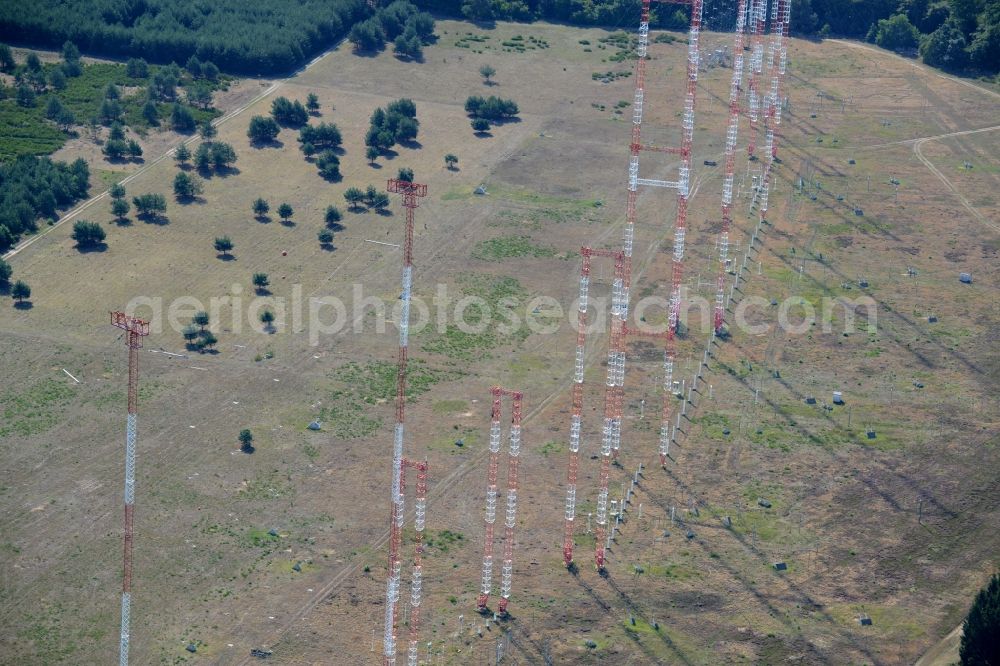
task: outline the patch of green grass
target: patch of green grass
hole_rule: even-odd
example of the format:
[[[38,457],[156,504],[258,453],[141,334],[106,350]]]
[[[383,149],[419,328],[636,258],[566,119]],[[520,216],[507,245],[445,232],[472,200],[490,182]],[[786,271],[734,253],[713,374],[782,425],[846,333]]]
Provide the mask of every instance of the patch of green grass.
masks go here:
[[[355,395],[344,391],[334,391],[330,398],[330,402],[321,410],[320,416],[325,428],[330,430],[340,439],[350,439],[366,437],[377,431],[382,424],[381,417],[368,415],[369,406]]]
[[[563,451],[562,445],[558,442],[554,441],[548,441],[539,448],[539,452],[543,457],[547,457],[551,454],[557,454]]]
[[[396,396],[397,366],[395,362],[383,361],[372,361],[363,366],[354,362],[347,363],[336,370],[335,378],[348,386],[355,395],[368,404],[376,404],[390,400]],[[441,381],[460,377],[455,371],[429,368],[424,361],[417,359],[409,361],[407,379],[407,398],[414,398],[428,391],[432,386]]]
[[[730,422],[728,416],[719,412],[709,412],[701,416],[694,419],[694,423],[701,425],[706,435],[713,439],[719,440],[725,438],[723,431],[731,428]]]
[[[152,127],[142,114],[147,96],[146,90],[150,80],[128,77],[124,63],[95,63],[85,65],[80,76],[68,78],[64,90],[49,89],[37,96],[34,107],[24,108],[17,105],[14,99],[0,100],[0,160],[8,160],[21,155],[47,155],[57,150],[67,141],[68,135],[45,117],[45,110],[50,98],[57,97],[64,108],[72,112],[77,127],[85,126],[90,119],[98,117],[108,84],[119,85],[121,97],[118,101],[123,113],[123,123],[141,135]],[[203,109],[185,104],[198,123],[222,115],[217,109]],[[173,103],[157,102],[161,125],[169,123]],[[232,79],[224,76],[214,83],[204,81],[200,82],[214,89],[226,88]],[[181,86],[191,83],[189,75],[183,74]],[[58,65],[50,63],[43,66],[48,73]],[[162,67],[150,66],[150,77]],[[184,100],[183,88],[178,88],[178,100]],[[13,97],[11,90],[6,90],[8,96]]]
[[[464,400],[442,400],[434,403],[432,409],[435,413],[442,414],[448,414],[463,413],[468,411],[468,403]]]
[[[480,437],[480,433],[477,429],[470,427],[464,427],[466,428],[449,430],[446,434],[436,437],[427,448],[430,450],[445,451],[452,455],[458,455],[470,449],[475,449]]]
[[[0,160],[7,161],[22,155],[46,155],[58,150],[65,143],[67,136],[53,124],[44,120],[44,107],[37,106],[29,109],[19,107],[14,99],[0,100]]]
[[[60,407],[68,404],[77,392],[66,382],[53,379],[46,379],[19,393],[9,392],[0,397],[0,414],[4,415],[0,423],[0,437],[19,435],[24,437],[44,432],[53,427],[60,421],[62,416]]]
[[[424,539],[424,543],[427,550],[433,549],[442,554],[447,553],[452,546],[459,545],[464,541],[464,535],[459,532],[454,532],[450,530],[442,530],[435,532],[431,530],[427,530]]]
[[[508,258],[525,257],[551,257],[556,254],[554,249],[550,247],[535,245],[529,236],[502,236],[479,242],[472,251],[472,257],[488,261],[501,261]]]
[[[311,461],[315,461],[319,456],[320,451],[317,447],[307,442],[303,444],[303,452]]]
[[[270,549],[281,540],[279,536],[269,534],[270,530],[261,528],[251,528],[242,536],[242,542],[245,547],[249,547]]]
[[[335,435],[343,439],[361,438],[373,434],[383,423],[381,417],[371,413],[370,406],[390,402],[396,395],[396,363],[386,361],[372,361],[364,365],[352,362],[338,368],[334,373],[334,378],[341,386],[333,391],[327,404],[320,413],[320,418]],[[410,360],[407,379],[407,398],[412,399],[426,392],[436,383],[460,377],[462,372],[455,370],[430,369],[421,359]]]
[[[29,625],[18,633],[18,637],[23,640],[32,644],[33,649],[32,654],[38,659],[38,663],[50,664],[57,663],[67,663],[71,655],[75,652],[77,647],[75,638],[83,638],[86,632],[80,632],[81,635],[74,637],[62,623],[64,610],[60,603],[36,614],[30,614],[25,617]]]
[[[514,314],[509,310],[525,302],[528,294],[515,278],[466,273],[459,278],[463,295],[480,298],[479,307],[471,306],[464,309],[461,328],[457,323],[447,325],[442,333],[435,333],[421,344],[425,352],[440,354],[455,360],[467,361],[503,346],[513,344],[520,344],[530,333],[526,323],[519,318],[508,317],[505,313]]]

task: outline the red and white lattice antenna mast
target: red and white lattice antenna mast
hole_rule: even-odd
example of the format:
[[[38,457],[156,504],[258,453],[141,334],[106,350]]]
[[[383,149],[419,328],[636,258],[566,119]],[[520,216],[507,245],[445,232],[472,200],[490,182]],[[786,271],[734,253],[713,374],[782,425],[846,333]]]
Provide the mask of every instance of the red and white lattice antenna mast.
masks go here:
[[[682,126],[681,165],[679,171],[679,179],[676,184],[677,196],[674,229],[674,242],[671,271],[671,289],[669,303],[664,362],[664,389],[659,446],[660,463],[665,465],[672,435],[668,434],[674,367],[676,363],[676,335],[681,309],[687,212],[690,193],[690,181],[697,84],[700,57],[699,42],[703,5],[702,0],[692,0],[691,5],[691,20],[688,42],[687,67],[687,79]]]
[[[399,345],[397,370],[396,419],[394,437],[390,526],[390,538],[383,647],[383,665],[395,666],[401,567],[400,552],[404,514],[404,499],[402,483],[406,380],[407,376],[409,315],[412,285],[412,258],[414,210],[418,205],[418,198],[426,196],[428,186],[398,179],[390,179],[387,184],[387,192],[401,194],[406,212],[403,253],[401,308],[399,326]]]
[[[129,353],[128,397],[125,450],[123,581],[121,605],[120,640],[119,652],[120,656],[120,666],[128,666],[129,660],[131,599],[133,567],[133,538],[135,483],[135,457],[137,442],[137,399],[139,368],[139,359],[138,352],[142,345],[142,338],[149,335],[149,323],[143,320],[127,316],[123,311],[111,312],[111,324],[125,331],[126,343]]]
[[[502,393],[500,387],[493,387],[491,392],[493,397],[489,446],[488,480],[486,493],[484,546],[481,579],[481,588],[477,603],[478,608],[481,612],[486,610],[492,587],[494,530],[496,512],[496,502],[498,494],[497,485],[497,478],[499,462],[499,456],[502,432],[501,427]]]
[[[750,160],[756,159],[756,144],[758,121],[762,108],[762,100],[759,87],[759,78],[763,72],[764,50],[763,36],[765,29],[765,20],[767,5],[767,0],[749,0],[747,27],[751,34],[750,45],[749,80],[747,100],[747,110],[750,121],[750,126],[747,153]]]
[[[622,251],[602,250],[585,247],[581,249],[582,259],[578,308],[578,326],[573,389],[565,513],[563,555],[567,568],[573,565],[574,534],[580,443],[581,439],[586,332],[591,266],[593,257],[615,258],[615,275],[613,285],[613,314],[609,344],[608,376],[605,388],[605,407],[602,434],[602,489],[606,516],[607,482],[613,448],[614,418],[616,391],[623,370],[624,352],[622,347],[624,336],[624,317],[621,312],[623,299],[625,274],[625,256]],[[598,529],[600,529],[601,504],[598,500]]]
[[[606,389],[605,420],[602,433],[602,451],[606,442],[610,447],[609,452],[616,457],[620,451],[622,390],[624,375],[624,328],[627,318],[639,177],[639,155],[642,150],[672,151],[643,145],[641,141],[641,129],[645,91],[645,72],[648,47],[650,0],[642,0],[638,37],[633,108],[633,123],[630,136],[626,216],[621,257],[621,270],[617,271],[613,288],[613,308],[608,363],[608,381]],[[566,567],[573,563],[573,535],[575,523],[576,490],[581,430],[585,335],[590,265],[594,251],[584,248],[581,272],[577,339],[573,393],[573,410],[571,418],[563,553]]]
[[[777,128],[780,126],[783,84],[787,63],[787,47],[785,39],[788,31],[790,15],[790,0],[774,0],[772,12],[772,53],[776,61],[771,69],[771,85],[766,99],[765,128],[767,147],[767,155],[764,170],[761,178],[760,199],[760,219],[765,221],[768,211],[768,201],[772,168],[777,156]]]
[[[516,507],[517,503],[519,455],[521,443],[521,425],[523,404],[523,394],[519,391],[512,391],[512,419],[509,440],[508,472],[507,485],[507,498],[504,539],[504,553],[502,565],[501,596],[498,606],[500,614],[506,614],[511,593],[513,564],[514,530],[516,523]]]
[[[612,290],[612,306],[601,452],[602,459],[597,509],[595,559],[599,571],[604,568],[610,462],[620,451],[623,397],[626,326],[628,311],[637,191],[639,186],[667,187],[677,189],[677,217],[675,221],[674,254],[666,363],[671,370],[675,355],[673,337],[680,310],[680,284],[683,274],[683,257],[691,168],[691,153],[699,57],[699,41],[703,0],[689,0],[692,12],[688,44],[687,76],[681,147],[661,147],[645,145],[641,142],[642,111],[645,98],[645,62],[648,48],[649,0],[643,0],[639,33],[633,124],[631,135],[626,220],[622,252],[612,252],[584,249],[584,263],[581,273],[581,299],[576,356],[576,372],[573,393],[573,412],[570,431],[570,448],[564,540],[564,559],[568,567],[572,564],[573,532],[575,520],[576,480],[582,407],[584,329],[586,325],[586,295],[589,284],[590,256],[612,256],[616,258],[615,277]],[[681,155],[681,163],[677,182],[639,177],[639,154],[642,150]],[[669,397],[665,395],[661,450],[669,444]]]
[[[502,399],[506,396],[512,397],[512,414],[509,440],[505,526],[504,535],[504,552],[501,573],[501,599],[498,605],[499,614],[506,614],[511,592],[513,563],[514,529],[516,522],[516,513],[518,482],[518,467],[521,442],[521,425],[523,406],[523,392],[493,386],[491,392],[493,398],[489,447],[490,452],[486,501],[484,549],[480,593],[476,602],[479,612],[485,612],[492,592],[494,533],[498,492],[497,482],[502,434]]]
[[[572,408],[569,447],[569,459],[567,473],[567,492],[565,508],[564,538],[563,551],[565,565],[568,567],[572,564],[574,543],[573,539],[575,520],[577,481],[581,434],[586,333],[591,261],[591,256],[587,247],[581,251],[582,259],[579,288],[577,339],[575,354],[574,382],[572,392]]]
[[[592,256],[613,256],[615,260],[615,269],[612,290],[612,310],[611,314],[601,447],[601,462],[596,510],[596,540],[595,559],[598,569],[602,569],[604,563],[608,500],[608,488],[611,460],[615,450],[615,444],[620,441],[621,416],[617,411],[619,400],[619,389],[623,385],[625,324],[626,318],[624,303],[625,259],[623,252],[591,250]]]
[[[729,234],[732,223],[732,208],[736,150],[740,113],[740,95],[744,66],[744,50],[747,0],[739,0],[738,4],[731,83],[729,97],[729,119],[725,147],[725,160],[722,199],[722,226],[718,240],[719,260],[719,267],[714,317],[714,330],[718,335],[723,327],[725,315],[725,277],[729,267],[728,249],[729,245]]]
[[[409,620],[409,633],[408,666],[418,666],[418,657],[420,622],[420,610],[422,598],[422,570],[423,536],[425,524],[428,465],[426,461],[416,462],[404,458],[403,465],[417,470],[417,480],[415,494],[414,507],[414,556],[411,583],[411,610]]]

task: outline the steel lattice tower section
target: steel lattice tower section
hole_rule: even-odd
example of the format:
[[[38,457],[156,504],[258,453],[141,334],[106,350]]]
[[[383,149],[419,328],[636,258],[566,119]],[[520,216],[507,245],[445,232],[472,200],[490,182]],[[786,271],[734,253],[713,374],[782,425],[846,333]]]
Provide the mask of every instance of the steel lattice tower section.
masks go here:
[[[728,250],[730,229],[732,225],[732,207],[736,149],[740,114],[740,95],[744,66],[744,49],[747,7],[747,0],[738,0],[736,31],[734,42],[734,54],[729,99],[729,120],[727,130],[725,149],[725,167],[722,195],[722,226],[718,240],[719,260],[719,267],[714,317],[714,332],[719,335],[723,327],[725,315],[725,276],[729,266]],[[661,456],[661,463],[666,461]]]
[[[601,459],[598,494],[596,506],[596,542],[595,559],[598,569],[603,569],[605,546],[604,541],[606,533],[610,466],[616,440],[620,441],[621,414],[617,411],[619,403],[619,389],[623,386],[624,364],[624,344],[626,315],[624,302],[625,264],[625,255],[622,251],[606,254],[615,258],[615,269],[612,287],[612,307],[608,351],[607,376],[605,389],[604,412],[600,455]],[[599,251],[591,250],[595,256]]]
[[[766,107],[764,116],[767,156],[761,180],[760,201],[760,220],[766,220],[772,167],[777,158],[777,143],[776,132],[781,120],[781,98],[787,63],[787,45],[785,41],[788,31],[790,16],[790,0],[773,0],[772,19],[772,42],[770,51],[772,56],[771,81],[770,88],[765,100]]]
[[[670,398],[673,382],[672,376],[676,360],[676,334],[681,310],[687,212],[690,193],[690,181],[697,84],[700,57],[699,42],[703,5],[702,0],[692,0],[691,5],[691,22],[688,41],[687,68],[687,80],[682,127],[681,163],[678,182],[674,185],[677,190],[676,210],[674,226],[674,243],[671,270],[671,282],[664,362],[664,399],[661,418],[662,423],[659,442],[659,452],[661,464],[665,464],[671,441],[676,433],[668,434],[670,414]]]
[[[638,186],[668,187],[678,190],[678,207],[675,231],[669,330],[665,366],[670,378],[674,359],[673,339],[680,308],[680,281],[683,275],[683,256],[691,167],[691,152],[699,57],[698,48],[703,0],[690,0],[692,10],[688,44],[687,75],[681,146],[672,148],[644,145],[641,141],[641,127],[645,90],[645,62],[648,50],[649,0],[643,0],[637,49],[636,84],[628,176],[627,208],[622,252],[607,254],[617,258],[612,294],[612,311],[601,450],[602,458],[597,510],[595,560],[599,570],[603,569],[605,557],[604,535],[607,522],[608,482],[611,458],[620,451],[624,374],[624,341],[629,332],[626,326],[631,282],[631,265]],[[580,284],[581,293],[571,427],[564,541],[564,560],[569,567],[572,563],[573,536],[582,409],[583,360],[584,330],[586,326],[586,297],[589,286],[589,256],[599,256],[599,251],[585,252]],[[639,154],[642,150],[681,155],[681,163],[677,182],[639,177]],[[665,389],[660,451],[669,446],[669,395]],[[672,380],[666,379],[664,386],[669,387]]]
[[[120,657],[120,666],[128,666],[129,660],[131,600],[131,585],[133,570],[133,539],[135,484],[135,457],[137,441],[137,395],[139,371],[139,358],[138,353],[142,346],[142,338],[149,335],[149,323],[143,320],[127,316],[123,311],[111,312],[111,325],[124,330],[129,354],[128,394],[125,451],[124,517],[123,580],[121,606],[120,639],[119,653]]]
[[[641,141],[641,128],[645,88],[645,73],[649,28],[650,0],[642,0],[638,36],[633,113],[633,122],[629,147],[628,183],[625,225],[623,235],[623,249],[620,255],[584,248],[581,271],[577,342],[573,391],[573,410],[571,418],[563,551],[565,566],[570,567],[573,561],[576,491],[581,430],[585,335],[591,256],[616,256],[616,265],[608,359],[608,376],[606,388],[604,424],[602,430],[602,451],[617,457],[620,449],[622,391],[624,376],[624,335],[628,306],[639,178],[639,155],[641,150],[654,150],[662,152],[676,152],[670,149],[644,146]],[[604,514],[606,518],[607,493],[606,482],[603,486]],[[598,516],[602,515],[599,500]]]
[[[572,411],[570,427],[569,455],[567,473],[567,491],[565,511],[563,555],[567,568],[572,564],[573,556],[577,477],[579,465],[579,453],[581,434],[586,333],[591,261],[591,255],[586,247],[581,251],[582,259],[579,286],[577,340],[575,354],[574,382],[572,392]]]
[[[747,150],[748,160],[756,160],[756,143],[758,122],[763,103],[759,88],[759,78],[763,72],[764,47],[763,39],[766,23],[767,0],[749,0],[747,27],[751,35],[750,42],[751,50],[749,66],[749,80],[747,100],[747,110],[750,121],[749,137]]]
[[[484,550],[480,593],[477,602],[479,612],[486,612],[489,597],[492,592],[494,534],[498,489],[497,482],[502,432],[502,399],[506,396],[512,398],[512,413],[509,437],[508,467],[503,561],[501,571],[501,599],[498,605],[499,613],[506,614],[511,591],[512,577],[512,567],[518,483],[518,469],[521,440],[521,425],[523,409],[523,392],[496,386],[491,388],[492,404],[487,491],[486,496]]]
[[[403,470],[401,470],[401,493],[405,488],[405,468],[411,468],[417,470],[417,479],[414,503],[414,557],[411,582],[411,608],[409,624],[408,666],[418,666],[418,658],[420,619],[420,610],[422,598],[422,570],[423,534],[425,526],[428,465],[426,461],[416,462],[403,458]]]
[[[387,183],[387,192],[401,194],[406,212],[403,253],[402,285],[396,391],[396,421],[394,436],[390,523],[390,535],[383,649],[383,665],[395,666],[401,565],[400,554],[404,516],[404,499],[402,483],[403,464],[406,380],[407,376],[409,315],[412,286],[412,254],[414,219],[414,211],[418,205],[418,199],[427,195],[427,185],[391,178]]]

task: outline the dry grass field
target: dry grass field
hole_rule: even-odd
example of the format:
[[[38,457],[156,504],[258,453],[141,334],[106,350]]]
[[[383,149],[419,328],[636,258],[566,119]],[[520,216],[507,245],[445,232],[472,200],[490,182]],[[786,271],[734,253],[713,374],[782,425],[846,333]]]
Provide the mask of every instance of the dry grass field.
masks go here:
[[[0,643],[6,664],[109,663],[117,653],[126,352],[106,313],[137,297],[162,298],[164,317],[142,351],[132,652],[136,664],[239,664],[261,646],[276,664],[375,664],[380,654],[396,332],[390,311],[351,311],[357,290],[396,303],[402,233],[399,201],[385,214],[347,211],[346,187],[378,186],[407,166],[431,191],[416,213],[414,291],[437,321],[436,295],[518,298],[522,319],[536,296],[553,296],[567,312],[576,295],[580,245],[619,247],[630,120],[631,76],[604,83],[591,74],[630,71],[630,62],[606,62],[617,48],[597,48],[606,31],[500,23],[493,31],[442,20],[422,63],[353,55],[344,45],[218,128],[239,155],[235,171],[208,179],[198,201],[180,205],[170,194],[174,161],[160,161],[128,183],[129,194],[167,193],[167,223],[114,224],[105,198],[79,213],[108,230],[106,251],[80,253],[65,223],[9,260],[33,289],[31,309],[3,306],[0,405]],[[704,379],[667,468],[655,464],[660,351],[647,341],[630,346],[621,468],[612,468],[611,488],[619,488],[641,461],[647,466],[602,578],[592,567],[593,538],[579,520],[576,575],[562,565],[561,541],[574,329],[565,315],[554,334],[423,330],[413,334],[407,455],[431,464],[422,645],[436,664],[489,663],[501,638],[510,664],[911,663],[956,626],[999,559],[1000,383],[1000,203],[1000,139],[995,131],[968,133],[997,124],[999,98],[887,54],[843,43],[792,41],[780,156],[769,213],[740,297],[793,302],[790,318],[828,298],[871,296],[878,326],[870,333],[862,317],[846,335],[840,308],[829,333],[819,323],[796,334],[777,329],[778,306],[751,307],[747,319],[769,325],[761,336],[740,331],[714,346]],[[490,384],[524,389],[527,405],[511,617],[494,624],[477,613]],[[686,285],[690,295],[713,299],[721,174],[702,162],[722,157],[730,71],[717,67],[701,74]],[[282,130],[279,145],[254,149],[245,137],[250,116],[267,113],[275,95],[302,99],[316,92],[324,121],[337,123],[344,135],[341,182],[326,183],[298,149],[294,130]],[[653,191],[640,198],[632,296],[661,295],[669,278],[673,199]],[[644,129],[651,144],[677,143],[684,44],[652,45]],[[402,96],[417,103],[420,141],[368,165],[362,141],[372,110]],[[604,336],[591,339],[578,516],[593,510],[596,495]],[[168,324],[167,305],[184,297],[215,308],[216,353],[185,352],[183,337]],[[469,94],[509,96],[521,106],[520,120],[474,136],[462,106]],[[309,297],[344,298],[346,331],[311,338]],[[695,371],[707,333],[693,321],[679,348],[683,377]],[[330,203],[345,211],[331,249],[316,242]],[[252,311],[266,303],[280,314],[276,332],[261,332]],[[744,249],[753,226],[743,197],[734,235]],[[595,263],[595,296],[606,297],[612,266]],[[256,303],[250,278],[268,272],[273,294]],[[226,234],[236,243],[233,260],[218,259],[211,242]],[[671,178],[676,163],[644,161],[647,177]],[[249,206],[258,195],[271,201],[271,220],[255,220]],[[239,452],[239,429],[254,430],[256,453]],[[497,68],[496,85],[484,86],[477,70],[486,62]],[[296,210],[290,225],[274,214],[282,201]],[[197,307],[187,301],[174,314],[183,326]],[[833,390],[843,391],[847,405],[828,408]],[[730,36],[708,34],[706,45],[729,43]],[[448,152],[460,158],[454,172],[443,165]],[[505,40],[537,46],[511,52]]]

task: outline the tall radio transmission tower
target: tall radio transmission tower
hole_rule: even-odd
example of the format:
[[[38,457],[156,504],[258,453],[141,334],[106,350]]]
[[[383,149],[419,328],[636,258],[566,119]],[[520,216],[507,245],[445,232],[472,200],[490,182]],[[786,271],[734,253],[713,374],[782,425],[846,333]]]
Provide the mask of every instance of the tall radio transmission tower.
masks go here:
[[[395,666],[401,567],[400,552],[404,514],[404,500],[402,480],[404,460],[404,433],[408,352],[408,333],[413,271],[412,258],[414,211],[418,205],[418,199],[427,195],[427,186],[399,179],[390,179],[387,183],[387,192],[401,194],[406,212],[404,233],[401,308],[399,326],[399,345],[397,366],[396,399],[396,421],[393,447],[389,550],[383,650],[385,666]]]
[[[677,210],[674,225],[674,247],[666,343],[663,415],[659,448],[663,460],[668,453],[671,435],[669,425],[669,389],[672,385],[672,370],[676,354],[674,338],[680,311],[687,209],[690,192],[691,156],[699,58],[699,42],[703,0],[690,0],[681,4],[691,4],[691,22],[689,31],[681,146],[664,147],[642,144],[641,129],[645,96],[645,65],[648,48],[650,0],[642,0],[638,36],[633,118],[629,148],[627,207],[622,251],[616,254],[616,268],[613,286],[604,417],[602,428],[600,485],[597,500],[595,561],[599,570],[604,568],[610,462],[620,452],[624,386],[625,338],[630,332],[626,325],[628,317],[636,207],[639,186],[672,188],[677,190]],[[575,516],[582,410],[583,360],[589,281],[589,258],[600,253],[585,248],[580,284],[580,304],[570,437],[564,541],[564,560],[567,566],[572,565]],[[680,155],[680,165],[676,182],[639,177],[639,155],[643,151]]]
[[[139,367],[138,351],[142,346],[142,338],[149,335],[149,323],[143,320],[127,316],[123,311],[111,312],[111,324],[125,331],[126,344],[129,351],[129,364],[125,455],[123,581],[121,605],[120,640],[119,652],[120,656],[120,666],[127,666],[129,662],[131,600],[131,585],[133,570],[133,535],[135,484],[135,456],[137,441],[137,402]]]
[[[492,589],[494,533],[498,492],[497,480],[502,432],[502,399],[506,396],[512,397],[512,413],[509,441],[506,506],[504,541],[504,552],[501,570],[500,600],[498,604],[499,614],[506,614],[511,592],[513,563],[514,529],[516,522],[519,453],[521,444],[521,424],[523,405],[523,392],[495,386],[491,390],[493,399],[489,448],[490,453],[486,499],[484,552],[482,571],[481,590],[477,602],[479,612],[485,612]]]
[[[732,223],[732,206],[736,150],[740,113],[740,95],[744,66],[744,52],[747,0],[739,0],[734,45],[734,55],[729,96],[729,119],[726,138],[723,188],[722,195],[722,226],[718,242],[719,258],[719,267],[714,317],[714,328],[716,335],[722,332],[725,315],[725,277],[729,267],[728,249],[729,245],[729,234]]]

